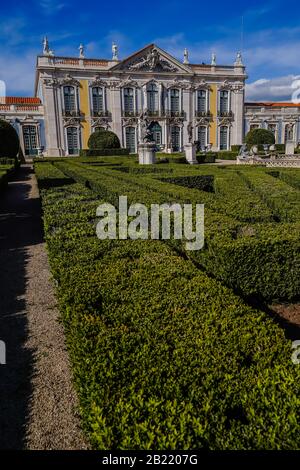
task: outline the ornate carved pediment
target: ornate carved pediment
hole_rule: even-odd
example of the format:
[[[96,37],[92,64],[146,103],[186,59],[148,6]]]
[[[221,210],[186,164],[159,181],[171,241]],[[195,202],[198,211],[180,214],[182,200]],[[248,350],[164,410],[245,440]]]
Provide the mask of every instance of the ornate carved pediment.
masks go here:
[[[121,81],[119,85],[119,86],[123,88],[124,87],[132,87],[139,88],[140,86],[137,81],[133,80],[130,75],[128,77]]]
[[[196,118],[195,123],[195,127],[204,126],[209,126],[211,121],[211,119],[209,118],[203,117],[199,117],[201,118]]]
[[[107,118],[103,118],[99,117],[101,118],[92,118],[92,119],[91,123],[92,127],[103,127],[107,130],[110,126]]]
[[[203,79],[199,80],[201,81],[195,82],[193,84],[193,88],[196,90],[203,89],[211,91],[211,86]]]
[[[218,126],[232,126],[232,121],[231,119],[226,117],[226,118],[221,119],[218,124]]]
[[[118,67],[123,70],[126,69],[132,71],[138,71],[161,72],[180,72],[180,68],[173,63],[164,56],[156,47],[153,47],[149,50],[144,51],[144,54],[134,57],[130,60],[124,62]]]
[[[70,126],[75,126],[75,127],[80,125],[81,121],[82,120],[78,117],[63,117],[63,123],[65,127]]]
[[[122,120],[122,124],[124,127],[129,126],[133,126],[137,125],[138,120],[136,119],[138,118],[130,117],[128,118],[123,118]]]
[[[232,90],[232,84],[226,79],[219,87],[219,89],[220,91],[225,90]]]
[[[45,78],[43,81],[46,86],[57,87],[61,84],[60,83],[58,79],[54,78]]]
[[[96,75],[95,79],[91,81],[90,82],[90,86],[97,87],[105,87],[107,84],[107,82],[103,81],[100,75]]]
[[[67,85],[80,86],[80,82],[73,77],[68,73],[62,80],[61,78],[60,84],[63,85]]]
[[[183,123],[184,119],[179,117],[172,117],[170,118],[169,119],[169,124],[172,125],[182,127],[183,125]]]
[[[190,82],[186,81],[180,80],[177,78],[176,78],[170,82],[166,83],[166,88],[169,89],[173,88],[186,89],[190,86]]]

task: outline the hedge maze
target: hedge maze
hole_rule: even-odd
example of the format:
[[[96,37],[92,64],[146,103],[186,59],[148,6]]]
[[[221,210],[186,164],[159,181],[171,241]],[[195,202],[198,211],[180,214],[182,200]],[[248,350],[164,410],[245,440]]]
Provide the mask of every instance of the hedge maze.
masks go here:
[[[128,157],[98,159],[98,165],[87,164],[85,159],[47,161],[35,164],[42,200],[45,232],[51,268],[55,281],[78,393],[84,427],[95,449],[295,449],[300,447],[300,437],[298,420],[300,403],[299,387],[300,371],[291,361],[292,349],[283,329],[263,310],[252,307],[248,300],[254,297],[269,302],[277,299],[290,300],[299,297],[299,173],[286,171],[270,175],[265,169],[201,166],[192,168],[181,164],[165,164],[144,168],[139,167]],[[197,252],[187,252],[183,240],[99,240],[96,236],[96,208],[100,203],[109,202],[117,207],[119,195],[127,196],[129,203],[139,202],[147,205],[170,202],[205,204],[205,248]]]

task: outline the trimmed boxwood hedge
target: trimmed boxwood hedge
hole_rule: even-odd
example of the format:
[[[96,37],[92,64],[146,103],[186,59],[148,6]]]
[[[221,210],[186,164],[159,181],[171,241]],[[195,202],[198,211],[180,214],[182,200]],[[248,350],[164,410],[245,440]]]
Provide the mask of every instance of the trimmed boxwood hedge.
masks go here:
[[[153,203],[178,202],[205,203],[205,249],[194,253],[188,252],[187,256],[191,257],[206,270],[215,277],[244,295],[260,297],[267,300],[291,299],[300,295],[299,224],[278,223],[278,213],[262,201],[260,194],[252,190],[238,173],[236,169],[224,170],[215,169],[215,194],[183,187],[147,176],[121,173],[112,169],[98,168],[87,169],[78,163],[65,162],[56,164],[70,177],[88,186],[112,204],[117,205],[119,194],[126,195],[131,203],[141,202],[149,206]],[[260,174],[265,172],[251,168],[247,171]],[[177,249],[184,252],[184,247],[177,242]],[[207,167],[204,172],[212,173],[212,167]],[[297,207],[292,204],[290,208],[294,213]],[[284,201],[285,207],[289,207],[289,201]],[[241,263],[241,259],[246,261]]]
[[[57,283],[57,293],[66,331],[68,347],[71,357],[84,427],[95,449],[273,449],[298,449],[300,444],[299,421],[299,388],[300,370],[291,363],[291,346],[277,324],[265,314],[246,305],[217,281],[210,279],[190,262],[183,259],[161,242],[98,240],[95,236],[95,211],[101,199],[80,184],[63,184],[59,187],[41,191],[46,239],[52,272]],[[38,181],[65,178],[63,173],[58,174],[51,164],[35,164]]]
[[[93,149],[84,149],[80,150],[79,156],[82,157],[112,156],[116,156],[129,155],[129,151],[128,149],[120,148],[112,148],[105,149],[107,148],[101,149],[95,148]]]

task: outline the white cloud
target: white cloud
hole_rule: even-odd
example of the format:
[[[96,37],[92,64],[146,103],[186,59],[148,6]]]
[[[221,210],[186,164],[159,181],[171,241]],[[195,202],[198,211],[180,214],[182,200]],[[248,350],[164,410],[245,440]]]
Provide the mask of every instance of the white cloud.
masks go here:
[[[49,0],[37,0],[37,3],[41,8],[44,14],[49,15],[51,15],[57,13],[61,10],[66,6],[66,3],[60,2],[61,1]]]
[[[300,76],[289,75],[270,79],[260,79],[246,85],[246,100],[253,101],[291,101],[293,94],[295,90],[295,85],[300,77]]]
[[[4,81],[6,85],[6,90],[8,95],[19,95],[24,94],[24,96],[33,95],[34,88],[35,68],[36,51],[28,51],[24,56],[13,56],[9,54],[2,54],[0,57],[0,80]]]

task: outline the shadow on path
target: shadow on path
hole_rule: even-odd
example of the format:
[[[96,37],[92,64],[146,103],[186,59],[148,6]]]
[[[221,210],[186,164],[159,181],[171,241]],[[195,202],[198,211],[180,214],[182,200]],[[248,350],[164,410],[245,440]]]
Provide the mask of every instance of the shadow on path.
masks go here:
[[[31,165],[21,167],[16,177],[10,182],[6,191],[0,195],[0,340],[4,341],[6,346],[6,365],[0,364],[0,449],[20,449],[24,447],[25,427],[31,390],[31,383],[34,361],[34,352],[26,347],[28,331],[25,307],[26,275],[26,268],[28,261],[27,247],[41,243],[43,238],[40,203],[39,198],[30,198],[32,171]]]

